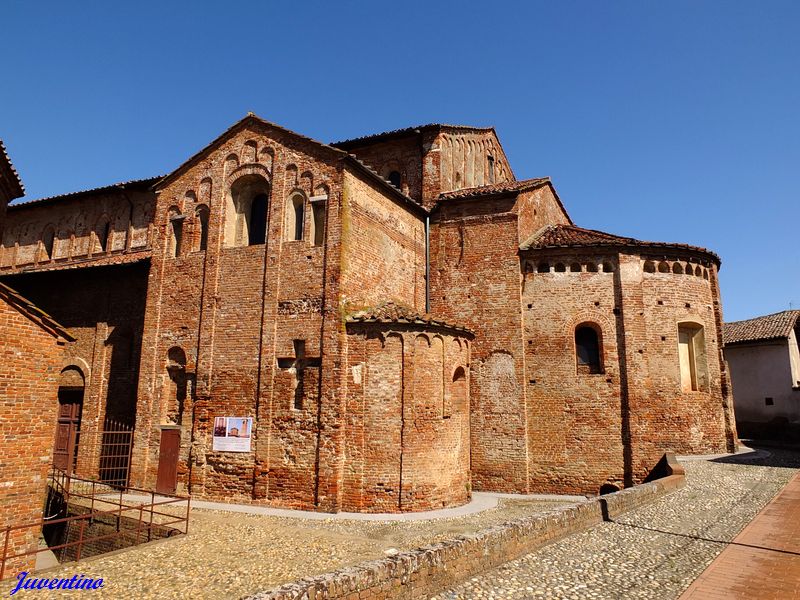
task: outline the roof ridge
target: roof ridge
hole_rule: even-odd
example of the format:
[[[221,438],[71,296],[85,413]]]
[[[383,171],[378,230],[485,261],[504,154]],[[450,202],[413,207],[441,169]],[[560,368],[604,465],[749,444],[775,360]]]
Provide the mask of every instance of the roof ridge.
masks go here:
[[[140,184],[146,184],[150,185],[164,178],[164,174],[156,176],[113,183],[88,189],[78,190],[50,196],[22,200],[9,205],[10,208],[25,206],[36,203],[59,199],[86,194],[95,193],[131,185]]]
[[[446,322],[437,318],[429,312],[421,312],[401,302],[393,300],[387,300],[369,307],[355,310],[346,315],[346,321],[353,323],[368,323],[372,322],[414,324],[424,324],[473,333],[470,329],[464,326]]]
[[[261,117],[252,112],[248,112],[245,116],[234,123],[195,153],[166,175],[162,177],[158,183],[159,187],[184,170],[188,168],[201,158],[204,153],[216,144],[222,141],[225,137],[234,132],[240,127],[244,126],[249,121],[254,121],[258,123],[278,130],[304,140],[315,144],[339,155],[346,154],[345,151],[305,135],[304,135]]]
[[[8,154],[2,139],[0,139],[0,160],[0,167],[4,163],[13,178],[10,182],[12,186],[16,184],[16,190],[12,190],[12,199],[24,196],[24,186],[21,179]]]
[[[533,250],[551,248],[585,247],[606,245],[617,246],[632,246],[650,248],[672,248],[699,252],[711,256],[717,263],[721,263],[718,255],[705,248],[682,243],[658,242],[646,241],[631,237],[620,236],[599,230],[587,229],[575,225],[557,224],[549,228],[540,230],[533,235],[520,246],[520,250]],[[579,235],[569,236],[567,232],[575,232]]]
[[[7,303],[19,312],[36,323],[45,331],[57,338],[61,338],[69,343],[76,339],[66,328],[61,325],[51,316],[32,302],[20,294],[14,289],[0,281],[0,297]]]
[[[443,123],[429,123],[421,125],[417,125],[379,132],[333,142],[329,144],[335,147],[339,145],[346,145],[363,142],[383,137],[391,137],[409,134],[417,130],[431,129],[436,127],[441,128],[466,129],[486,131],[495,130],[494,126],[483,127],[479,126],[463,125]]]
[[[725,322],[724,325],[732,325],[762,319],[766,319],[772,317],[789,313],[800,313],[800,309],[788,309],[776,312],[765,315],[758,316],[745,319],[741,319],[736,321]]]
[[[790,309],[775,313],[723,324],[723,340],[726,345],[788,338],[792,331],[800,321],[800,309]]]

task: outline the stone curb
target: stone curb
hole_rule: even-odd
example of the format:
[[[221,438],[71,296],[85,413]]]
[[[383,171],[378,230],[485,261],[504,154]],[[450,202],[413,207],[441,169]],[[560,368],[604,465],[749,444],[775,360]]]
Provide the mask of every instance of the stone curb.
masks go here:
[[[684,486],[686,481],[683,469],[672,456],[666,456],[667,476],[657,480],[542,514],[521,518],[442,542],[323,574],[305,578],[247,597],[247,600],[319,600],[337,599],[356,600],[385,598],[404,599],[429,597],[474,575],[519,557],[552,542],[591,527],[649,503]]]

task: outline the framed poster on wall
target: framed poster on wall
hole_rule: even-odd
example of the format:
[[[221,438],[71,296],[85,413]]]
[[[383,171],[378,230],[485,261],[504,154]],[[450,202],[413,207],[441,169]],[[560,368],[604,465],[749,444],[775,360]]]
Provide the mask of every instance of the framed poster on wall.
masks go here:
[[[252,417],[215,417],[214,423],[212,448],[214,451],[233,452],[251,452]]]

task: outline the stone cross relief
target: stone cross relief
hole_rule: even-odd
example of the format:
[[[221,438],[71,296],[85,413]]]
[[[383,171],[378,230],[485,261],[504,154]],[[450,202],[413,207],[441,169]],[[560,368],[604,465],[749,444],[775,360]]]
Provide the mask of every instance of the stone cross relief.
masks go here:
[[[302,404],[304,395],[305,373],[308,368],[319,368],[321,364],[321,357],[307,357],[305,349],[305,340],[294,340],[293,343],[295,357],[278,358],[278,367],[286,370],[293,375],[293,394],[294,398],[293,405],[294,409],[299,410],[303,408]]]

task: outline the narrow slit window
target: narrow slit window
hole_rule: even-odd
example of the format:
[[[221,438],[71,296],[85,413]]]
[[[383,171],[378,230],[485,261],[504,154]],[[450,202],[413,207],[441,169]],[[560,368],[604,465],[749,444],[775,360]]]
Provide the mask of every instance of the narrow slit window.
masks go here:
[[[287,209],[288,216],[287,231],[287,239],[291,241],[299,241],[303,239],[303,234],[305,211],[305,196],[300,193],[296,193],[289,198]]]
[[[248,245],[255,245],[264,244],[266,239],[267,225],[267,213],[268,199],[266,194],[257,194],[253,199],[251,204],[248,227]]]
[[[324,237],[326,205],[325,200],[320,200],[312,203],[313,235],[313,242],[315,246],[322,246],[324,242]]]

